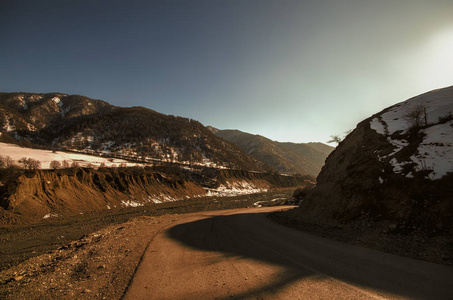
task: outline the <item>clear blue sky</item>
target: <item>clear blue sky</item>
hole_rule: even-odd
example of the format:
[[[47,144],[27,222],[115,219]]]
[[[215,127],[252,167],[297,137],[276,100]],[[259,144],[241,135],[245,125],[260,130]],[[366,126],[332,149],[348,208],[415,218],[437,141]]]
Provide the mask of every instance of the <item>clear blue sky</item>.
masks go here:
[[[144,106],[163,113],[188,117],[221,129],[237,129],[266,136],[274,140],[300,142],[317,141],[326,142],[331,134],[341,134],[372,114],[388,106],[429,90],[453,85],[453,1],[419,0],[341,0],[329,1],[249,0],[113,1],[80,0],[36,1],[0,0],[0,92],[58,92],[83,95],[121,106]]]

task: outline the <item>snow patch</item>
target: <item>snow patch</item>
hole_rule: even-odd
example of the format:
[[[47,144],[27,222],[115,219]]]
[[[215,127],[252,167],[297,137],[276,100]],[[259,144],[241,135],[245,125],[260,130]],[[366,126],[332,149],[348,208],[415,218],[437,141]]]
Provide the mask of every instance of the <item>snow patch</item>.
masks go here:
[[[119,159],[115,159],[78,153],[58,151],[54,152],[50,150],[35,149],[22,147],[16,145],[4,143],[0,143],[0,151],[1,155],[9,155],[13,160],[17,161],[23,157],[27,157],[35,159],[41,162],[41,169],[50,169],[50,163],[54,160],[61,162],[65,160],[71,164],[71,163],[75,161],[79,163],[79,165],[84,166],[90,164],[94,166],[99,166],[103,163],[107,167],[114,165],[118,165],[122,163],[126,164],[128,166],[135,166],[138,164]]]
[[[230,197],[240,195],[251,194],[263,192],[267,192],[268,188],[260,188],[255,185],[250,183],[246,181],[235,181],[233,182],[229,182],[225,185],[221,185],[216,189],[207,189],[206,188],[207,192],[206,196],[215,196]]]
[[[377,117],[373,118],[370,122],[370,127],[379,134],[386,136],[389,143],[395,147],[394,151],[390,154],[386,156],[378,156],[379,160],[383,162],[383,159],[396,154],[410,144],[405,140],[397,137],[408,133],[412,126],[406,115],[418,106],[422,106],[426,112],[427,127],[419,130],[419,134],[424,134],[424,138],[413,155],[404,161],[398,162],[394,157],[390,162],[395,173],[402,173],[404,165],[414,164],[413,170],[404,176],[408,178],[414,178],[414,172],[425,171],[430,171],[426,177],[432,180],[440,179],[448,173],[453,171],[453,120],[445,122],[452,115],[453,109],[453,87],[432,91],[415,97],[403,102],[396,104]],[[444,123],[440,123],[442,117]]]
[[[53,217],[60,217],[60,216],[59,214],[49,213],[45,215],[44,214],[43,219],[47,219]]]
[[[130,207],[137,207],[145,205],[143,204],[138,202],[134,200],[135,201],[131,200],[122,200],[121,203],[123,206]]]
[[[391,135],[397,132],[407,133],[408,129],[410,129],[410,123],[405,119],[405,115],[419,105],[423,106],[426,110],[428,124],[436,124],[440,117],[444,117],[453,111],[453,103],[451,95],[453,94],[453,86],[445,89],[429,92],[415,97],[395,105],[378,117],[380,118],[373,118],[370,123],[371,128],[381,134]]]
[[[409,145],[409,144],[406,140],[402,139],[401,140],[395,139],[391,139],[389,136],[387,139],[390,144],[391,144],[396,147],[395,148],[394,151],[388,156],[392,156],[401,150],[405,147]]]
[[[385,135],[386,133],[385,125],[378,119],[380,118],[373,118],[370,123],[370,127],[376,131],[376,132],[380,134]]]
[[[402,162],[398,162],[396,158],[392,158],[394,159],[390,160],[390,163],[393,167],[393,172],[398,174],[401,173],[402,173],[403,169],[404,166],[413,162],[404,161]]]
[[[433,170],[429,173],[428,178],[433,180],[441,178],[450,172],[453,172],[453,121],[449,121],[449,122],[432,126],[423,130],[426,135],[424,139],[418,148],[416,155],[411,156],[411,160],[417,164],[416,171],[429,170]]]

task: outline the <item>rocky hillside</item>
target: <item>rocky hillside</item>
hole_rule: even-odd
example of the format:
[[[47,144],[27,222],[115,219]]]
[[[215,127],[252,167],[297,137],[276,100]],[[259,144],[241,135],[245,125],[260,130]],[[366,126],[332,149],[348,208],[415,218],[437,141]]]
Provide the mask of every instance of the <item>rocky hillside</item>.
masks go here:
[[[95,100],[82,96],[56,93],[48,94],[13,93],[0,93],[0,141],[11,143],[17,143],[29,147],[45,147],[60,150],[69,150],[87,153],[99,154],[144,161],[162,161],[253,170],[270,170],[267,166],[248,155],[237,147],[219,138],[197,121],[185,118],[165,115],[143,107],[122,108],[114,106],[100,100]]]
[[[221,197],[263,192],[283,188],[289,188],[299,186],[309,182],[309,178],[281,175],[274,173],[266,173],[210,168],[184,168],[168,166],[117,168],[101,168],[97,170],[85,168],[77,168],[61,169],[54,171],[47,170],[27,171],[16,169],[0,169],[0,224],[9,224],[39,221],[48,218],[65,217],[86,212],[142,206],[148,204],[155,204],[192,198],[211,196],[217,196]]]
[[[392,106],[374,115],[358,124],[354,131],[349,134],[329,156],[317,179],[317,186],[309,192],[298,210],[298,217],[306,221],[325,224],[347,224],[354,221],[367,220],[369,229],[378,234],[384,233],[419,234],[428,236],[439,235],[453,236],[453,86],[423,94]]]
[[[221,130],[211,127],[207,127],[218,136],[236,145],[256,159],[262,162],[280,172],[289,174],[293,174],[297,173],[310,175],[316,177],[324,164],[326,157],[331,153],[334,148],[321,143],[283,143],[274,141],[259,135],[255,135],[235,130]]]

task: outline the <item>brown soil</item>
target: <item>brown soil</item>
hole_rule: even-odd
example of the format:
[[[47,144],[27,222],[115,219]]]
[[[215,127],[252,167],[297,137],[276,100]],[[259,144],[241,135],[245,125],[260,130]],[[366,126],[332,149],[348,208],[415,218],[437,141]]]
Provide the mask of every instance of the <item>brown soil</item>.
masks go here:
[[[239,197],[194,199],[139,208],[87,214],[62,220],[41,222],[42,223],[26,226],[4,226],[0,228],[0,299],[120,299],[124,293],[147,246],[156,234],[180,218],[180,214],[198,211],[205,211],[253,206],[258,201],[265,205],[273,199],[288,199],[292,193],[292,189],[269,193],[239,196]]]

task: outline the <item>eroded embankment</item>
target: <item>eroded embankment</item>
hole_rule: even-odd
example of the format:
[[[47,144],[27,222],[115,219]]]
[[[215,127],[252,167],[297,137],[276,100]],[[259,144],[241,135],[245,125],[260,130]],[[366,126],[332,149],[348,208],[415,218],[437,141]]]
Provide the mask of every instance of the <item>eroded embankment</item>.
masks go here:
[[[196,197],[215,196],[227,196],[263,192],[280,188],[294,187],[302,184],[307,178],[288,176],[271,173],[262,173],[234,170],[202,169],[188,169],[158,167],[154,168],[105,168],[96,170],[80,168],[51,171],[43,170],[23,173],[16,170],[16,175],[4,172],[2,183],[2,198],[0,202],[0,223],[9,224],[38,221],[47,218],[72,215],[94,211],[127,207],[135,207],[147,204],[182,200]]]

